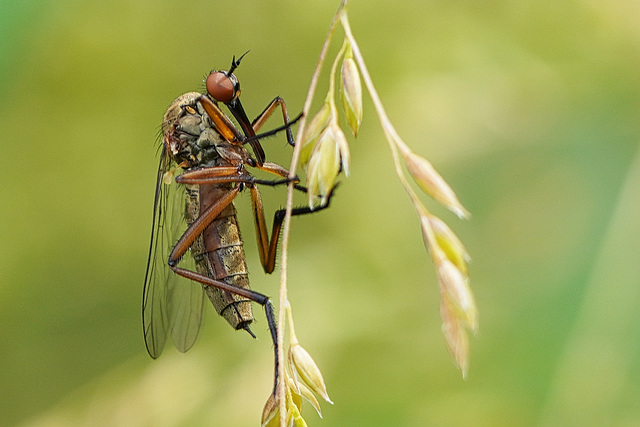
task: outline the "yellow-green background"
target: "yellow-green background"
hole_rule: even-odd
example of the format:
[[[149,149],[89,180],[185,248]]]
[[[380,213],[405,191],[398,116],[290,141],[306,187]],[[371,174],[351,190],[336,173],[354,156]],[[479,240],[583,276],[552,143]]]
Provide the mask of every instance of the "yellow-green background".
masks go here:
[[[432,161],[474,216],[463,223],[441,208],[428,204],[457,231],[473,257],[471,277],[480,312],[480,334],[472,340],[469,380],[462,381],[447,352],[440,330],[437,280],[423,245],[417,217],[394,174],[390,157],[370,102],[366,102],[363,130],[352,147],[352,177],[343,180],[330,211],[294,220],[290,259],[290,292],[299,339],[321,366],[334,405],[323,404],[324,420],[305,407],[306,420],[314,426],[427,426],[640,425],[640,164],[637,147],[640,140],[640,6],[634,0],[370,1],[354,1],[350,10],[353,28],[382,99],[400,134],[415,150]],[[180,93],[201,88],[201,78],[212,68],[227,68],[232,56],[250,50],[238,72],[248,115],[254,116],[276,95],[284,96],[293,115],[300,110],[313,69],[337,2],[265,1],[2,1],[0,8],[0,152],[3,168],[0,202],[0,424],[34,426],[149,426],[256,425],[271,386],[271,345],[260,308],[256,308],[258,342],[232,330],[208,308],[203,333],[193,349],[184,355],[169,347],[157,362],[147,357],[141,333],[140,304],[148,245],[157,162],[156,139],[163,111]],[[247,195],[238,199],[253,287],[276,297],[279,276],[265,277],[257,260]],[[264,143],[269,157],[288,166],[288,151],[280,136]],[[284,203],[284,190],[264,190],[270,210]]]

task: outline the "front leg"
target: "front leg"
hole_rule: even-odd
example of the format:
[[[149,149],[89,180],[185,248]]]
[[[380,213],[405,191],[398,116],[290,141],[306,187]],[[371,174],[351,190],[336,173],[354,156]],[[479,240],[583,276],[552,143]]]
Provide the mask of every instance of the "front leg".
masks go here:
[[[289,145],[294,146],[294,140],[292,132],[288,125],[290,124],[289,117],[285,101],[280,97],[278,95],[252,123],[253,128],[256,133],[277,108],[279,106],[281,107],[283,118],[284,123],[286,127],[286,131],[287,141]]]

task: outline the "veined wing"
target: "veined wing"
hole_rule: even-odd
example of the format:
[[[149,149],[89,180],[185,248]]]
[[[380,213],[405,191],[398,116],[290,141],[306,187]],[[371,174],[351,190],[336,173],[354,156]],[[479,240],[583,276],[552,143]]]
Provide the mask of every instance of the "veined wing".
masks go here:
[[[163,182],[164,175],[170,168],[172,161],[164,143],[158,171],[154,203],[153,226],[143,293],[143,302],[142,307],[144,336],[147,350],[152,358],[159,357],[165,346],[167,337],[170,333],[177,349],[182,352],[189,350],[195,342],[201,325],[204,295],[201,285],[177,275],[168,266],[169,255],[173,247],[186,228],[184,217],[185,198],[184,189],[173,181],[169,185]],[[196,266],[190,253],[185,255],[180,265],[193,271]]]

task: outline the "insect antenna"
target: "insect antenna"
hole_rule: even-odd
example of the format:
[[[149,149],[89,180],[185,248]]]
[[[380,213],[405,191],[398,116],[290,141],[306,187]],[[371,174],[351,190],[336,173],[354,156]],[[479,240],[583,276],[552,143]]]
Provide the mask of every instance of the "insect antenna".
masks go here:
[[[232,62],[230,69],[225,73],[228,75],[232,74],[235,69],[240,65],[240,62],[244,56],[250,52],[250,50],[248,50],[238,58],[238,60],[235,59],[235,55],[234,57],[233,55]]]

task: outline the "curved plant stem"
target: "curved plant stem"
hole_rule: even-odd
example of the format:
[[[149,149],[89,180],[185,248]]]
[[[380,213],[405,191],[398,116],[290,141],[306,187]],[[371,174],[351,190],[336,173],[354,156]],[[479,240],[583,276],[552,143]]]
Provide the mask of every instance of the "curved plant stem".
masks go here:
[[[286,382],[284,370],[285,363],[284,342],[284,331],[286,315],[286,306],[288,302],[287,293],[288,247],[290,231],[291,214],[293,207],[293,195],[294,187],[292,181],[288,186],[286,209],[282,232],[281,277],[279,292],[278,331],[278,363],[280,367],[277,390],[280,412],[280,427],[285,427],[286,421]],[[303,109],[303,116],[300,122],[296,138],[297,142],[301,140],[305,129],[306,121],[316,90],[320,74],[337,22],[347,5],[348,0],[343,0],[335,14],[321,51],[317,65],[313,75]],[[289,169],[291,178],[295,178],[301,151],[301,144],[296,144],[294,148],[291,163]]]

